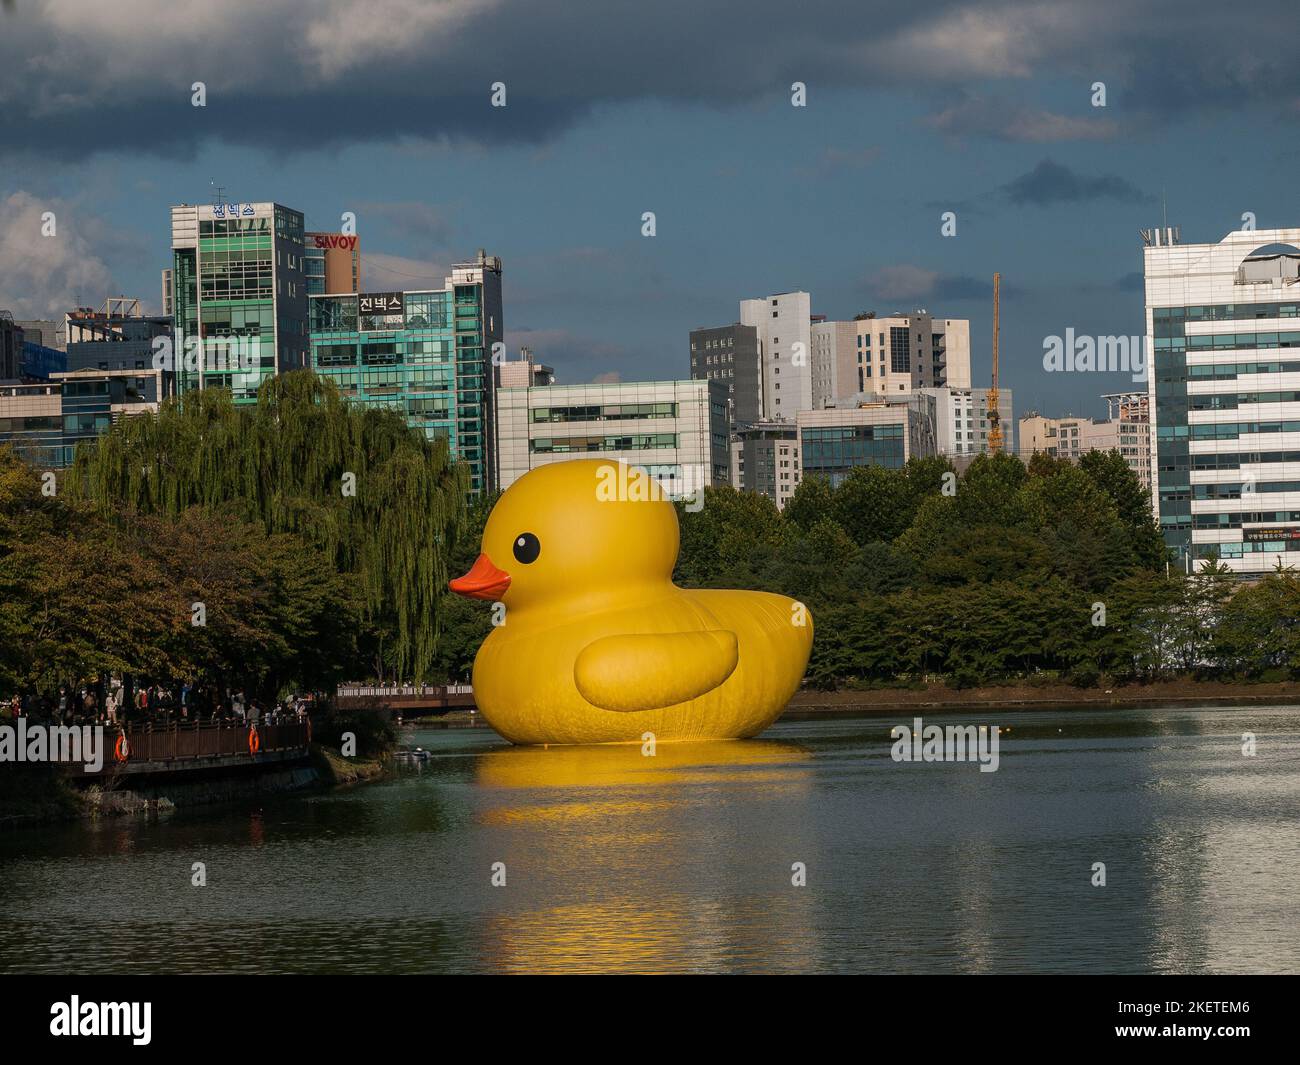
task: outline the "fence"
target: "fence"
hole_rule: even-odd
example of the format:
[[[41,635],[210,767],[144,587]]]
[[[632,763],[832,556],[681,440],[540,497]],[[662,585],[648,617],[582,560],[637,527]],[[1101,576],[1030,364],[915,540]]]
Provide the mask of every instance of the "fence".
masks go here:
[[[250,727],[243,725],[210,724],[162,725],[132,723],[125,727],[130,763],[194,760],[237,755],[249,756]],[[310,727],[308,722],[293,722],[257,726],[259,753],[305,750],[310,740]],[[117,734],[106,729],[106,743],[117,744]]]

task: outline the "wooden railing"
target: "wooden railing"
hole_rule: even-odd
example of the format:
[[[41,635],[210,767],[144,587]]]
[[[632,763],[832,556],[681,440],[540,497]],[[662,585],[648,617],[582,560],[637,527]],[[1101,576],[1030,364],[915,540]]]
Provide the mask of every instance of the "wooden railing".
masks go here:
[[[162,725],[131,723],[124,728],[129,751],[128,761],[133,763],[181,761],[237,755],[250,757],[250,726],[234,724],[182,724]],[[258,753],[306,750],[310,739],[310,727],[307,722],[293,722],[257,726]],[[120,731],[105,729],[105,742],[109,749],[105,765],[112,764]]]
[[[337,696],[346,698],[369,697],[418,696],[420,697],[443,698],[450,696],[472,695],[473,687],[469,684],[433,685],[406,685],[372,686],[351,684],[339,686],[337,690]]]

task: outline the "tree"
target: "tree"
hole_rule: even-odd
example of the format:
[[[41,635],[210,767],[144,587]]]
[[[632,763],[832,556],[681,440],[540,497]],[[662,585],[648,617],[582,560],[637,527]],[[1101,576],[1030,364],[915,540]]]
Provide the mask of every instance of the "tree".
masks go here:
[[[157,415],[124,419],[93,443],[79,447],[69,482],[70,493],[92,500],[106,516],[119,505],[129,511],[178,517],[191,507],[230,507],[239,518],[260,523],[269,535],[290,533],[304,538],[353,580],[367,627],[358,635],[362,646],[401,675],[420,678],[431,668],[440,620],[438,609],[448,577],[447,559],[460,534],[469,481],[463,468],[451,460],[445,439],[427,440],[397,411],[345,402],[332,383],[306,370],[270,377],[260,388],[257,404],[236,407],[227,391],[204,388],[164,404]]]
[[[854,542],[860,546],[876,541],[890,542],[906,530],[911,520],[911,492],[903,472],[872,465],[854,467],[835,489],[833,500],[834,518]]]
[[[1093,451],[1085,453],[1080,457],[1079,468],[1111,499],[1119,519],[1127,531],[1129,541],[1140,564],[1151,570],[1163,569],[1169,553],[1157,526],[1152,508],[1150,492],[1142,486],[1137,476],[1120,453],[1113,449],[1105,452]]]

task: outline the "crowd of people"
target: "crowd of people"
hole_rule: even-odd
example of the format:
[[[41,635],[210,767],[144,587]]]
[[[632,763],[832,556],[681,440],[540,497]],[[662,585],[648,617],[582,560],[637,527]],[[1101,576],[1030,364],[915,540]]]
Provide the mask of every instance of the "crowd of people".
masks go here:
[[[256,697],[248,697],[242,689],[220,691],[183,684],[175,688],[157,684],[129,685],[116,677],[107,682],[91,685],[60,685],[56,691],[18,693],[0,703],[0,715],[15,719],[21,716],[48,724],[121,726],[129,722],[159,726],[182,724],[270,725],[306,720],[310,706],[310,698],[298,695],[265,704]]]

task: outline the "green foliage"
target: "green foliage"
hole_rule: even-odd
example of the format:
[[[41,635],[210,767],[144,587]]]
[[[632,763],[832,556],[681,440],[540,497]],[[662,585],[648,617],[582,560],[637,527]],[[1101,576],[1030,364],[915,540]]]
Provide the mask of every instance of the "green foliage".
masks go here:
[[[398,676],[420,678],[429,672],[436,651],[441,605],[448,577],[447,559],[460,534],[468,483],[463,469],[451,460],[445,440],[428,441],[395,410],[346,403],[332,383],[305,370],[269,378],[261,387],[257,404],[236,406],[226,390],[202,389],[165,404],[156,417],[127,418],[93,443],[79,448],[68,482],[71,496],[92,501],[107,519],[118,513],[165,516],[176,519],[194,507],[223,511],[240,520],[260,524],[268,536],[293,535],[318,552],[327,565],[350,578],[366,625],[359,638],[378,674],[389,668]]]
[[[1166,574],[1164,546],[1148,509],[1148,497],[1121,456],[1092,454],[1081,465],[1039,454],[1026,466],[1012,455],[975,458],[952,493],[945,494],[945,474],[953,472],[946,459],[911,461],[903,470],[855,469],[837,485],[812,475],[801,483],[782,514],[765,497],[710,489],[702,512],[682,515],[683,547],[676,577],[686,585],[764,589],[788,594],[810,606],[816,626],[807,682],[818,687],[883,684],[941,676],[954,688],[1007,679],[1063,678],[1080,686],[1096,685],[1104,676],[1136,681],[1192,672],[1228,672],[1258,678],[1282,668],[1300,673],[1300,581],[1291,573],[1278,573],[1255,585],[1242,585],[1215,562],[1191,576]]]
[[[459,665],[480,621],[453,614],[453,640],[439,642],[439,626],[450,613],[449,561],[475,551],[486,504],[475,509],[477,524],[466,537],[466,476],[450,459],[445,441],[428,441],[396,412],[344,403],[334,386],[304,371],[267,380],[257,405],[236,407],[223,390],[202,390],[165,404],[157,415],[127,418],[94,442],[78,449],[73,468],[59,476],[57,497],[42,494],[39,473],[0,448],[0,693],[90,683],[112,674],[217,694],[241,688],[268,701],[289,689],[328,690],[339,680],[379,675],[419,680]]]

